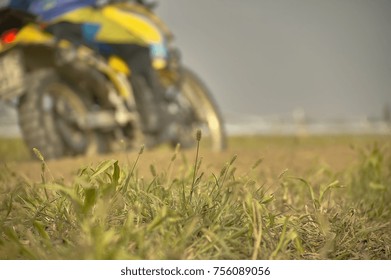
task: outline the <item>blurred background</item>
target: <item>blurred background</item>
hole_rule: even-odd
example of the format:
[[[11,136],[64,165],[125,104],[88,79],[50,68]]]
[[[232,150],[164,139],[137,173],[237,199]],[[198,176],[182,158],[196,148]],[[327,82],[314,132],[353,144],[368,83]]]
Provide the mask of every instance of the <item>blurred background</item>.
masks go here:
[[[228,134],[315,133],[389,133],[391,119],[391,0],[247,0],[243,1],[225,0],[161,0],[156,11],[172,30],[186,65],[197,72],[209,87],[218,103],[226,121]],[[0,105],[0,124],[2,132],[18,133],[13,112],[7,107]]]

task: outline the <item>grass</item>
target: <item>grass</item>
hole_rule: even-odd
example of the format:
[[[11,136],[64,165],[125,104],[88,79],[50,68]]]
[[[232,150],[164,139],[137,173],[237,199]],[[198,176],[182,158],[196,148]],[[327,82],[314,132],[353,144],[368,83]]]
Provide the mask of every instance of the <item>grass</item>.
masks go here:
[[[30,158],[30,154],[22,139],[5,138],[1,139],[0,137],[0,164],[1,162],[12,161],[10,160],[15,161],[26,160]]]
[[[287,170],[274,178],[264,178],[262,161],[255,158],[252,167],[239,175],[237,165],[241,155],[231,155],[216,173],[204,168],[203,147],[199,147],[188,157],[177,148],[168,161],[160,165],[151,164],[148,176],[140,172],[139,165],[143,161],[144,151],[142,147],[134,159],[122,164],[116,159],[105,160],[96,165],[92,164],[81,168],[70,184],[54,176],[49,163],[36,151],[37,156],[41,163],[41,181],[32,181],[4,165],[0,170],[0,259],[391,259],[391,155],[387,141],[377,145],[372,141],[365,141],[366,145],[356,147],[357,160],[339,173],[320,166],[306,169],[306,173],[299,176]],[[254,144],[248,139],[247,147],[251,150]],[[322,140],[316,140],[312,145],[322,145]],[[290,147],[294,149],[297,143],[294,139]]]

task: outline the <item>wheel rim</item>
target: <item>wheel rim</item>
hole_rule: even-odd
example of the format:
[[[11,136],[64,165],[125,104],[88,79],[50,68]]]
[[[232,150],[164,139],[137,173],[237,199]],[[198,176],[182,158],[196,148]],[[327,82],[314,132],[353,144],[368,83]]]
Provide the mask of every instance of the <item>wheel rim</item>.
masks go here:
[[[57,82],[48,85],[46,89],[42,94],[41,103],[41,107],[44,113],[43,120],[45,124],[53,126],[65,144],[67,152],[73,155],[78,154],[91,153],[95,148],[95,140],[92,132],[81,128],[80,126],[87,113],[87,109],[82,101],[74,91],[64,84]]]
[[[205,141],[210,141],[211,148],[215,151],[223,151],[226,147],[226,139],[225,132],[222,121],[217,110],[205,88],[200,84],[192,74],[185,70],[185,73],[181,92],[186,99],[190,104],[191,108],[196,116],[196,122],[192,125],[193,134],[194,136],[194,131],[200,129],[207,140]]]

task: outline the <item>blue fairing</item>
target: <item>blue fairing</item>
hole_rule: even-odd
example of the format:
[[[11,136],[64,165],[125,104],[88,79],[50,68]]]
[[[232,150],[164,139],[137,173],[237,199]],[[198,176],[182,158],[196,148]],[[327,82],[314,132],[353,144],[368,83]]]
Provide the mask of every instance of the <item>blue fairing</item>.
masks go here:
[[[49,21],[63,14],[71,11],[76,9],[88,6],[93,6],[96,4],[96,0],[0,0],[0,9],[7,8],[7,7],[13,9],[31,13],[32,14],[39,17],[42,21]]]
[[[12,1],[7,1],[9,2],[8,5],[9,8],[19,10],[26,12],[27,12],[30,5],[32,1],[30,0],[10,0]]]
[[[34,14],[39,16],[43,21],[49,21],[63,14],[68,12],[82,7],[91,6],[95,4],[96,0],[32,0],[29,7],[29,11]]]

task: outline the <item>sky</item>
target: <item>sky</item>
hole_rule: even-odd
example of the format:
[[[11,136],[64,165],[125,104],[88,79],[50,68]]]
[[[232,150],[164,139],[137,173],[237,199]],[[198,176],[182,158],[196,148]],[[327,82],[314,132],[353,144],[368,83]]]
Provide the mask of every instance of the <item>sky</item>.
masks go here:
[[[156,12],[167,24],[176,36],[176,44],[182,52],[184,63],[199,74],[210,88],[224,115],[275,117],[290,117],[294,112],[303,111],[307,117],[316,120],[342,120],[360,118],[382,118],[385,106],[391,107],[391,0],[192,0],[160,0]]]

